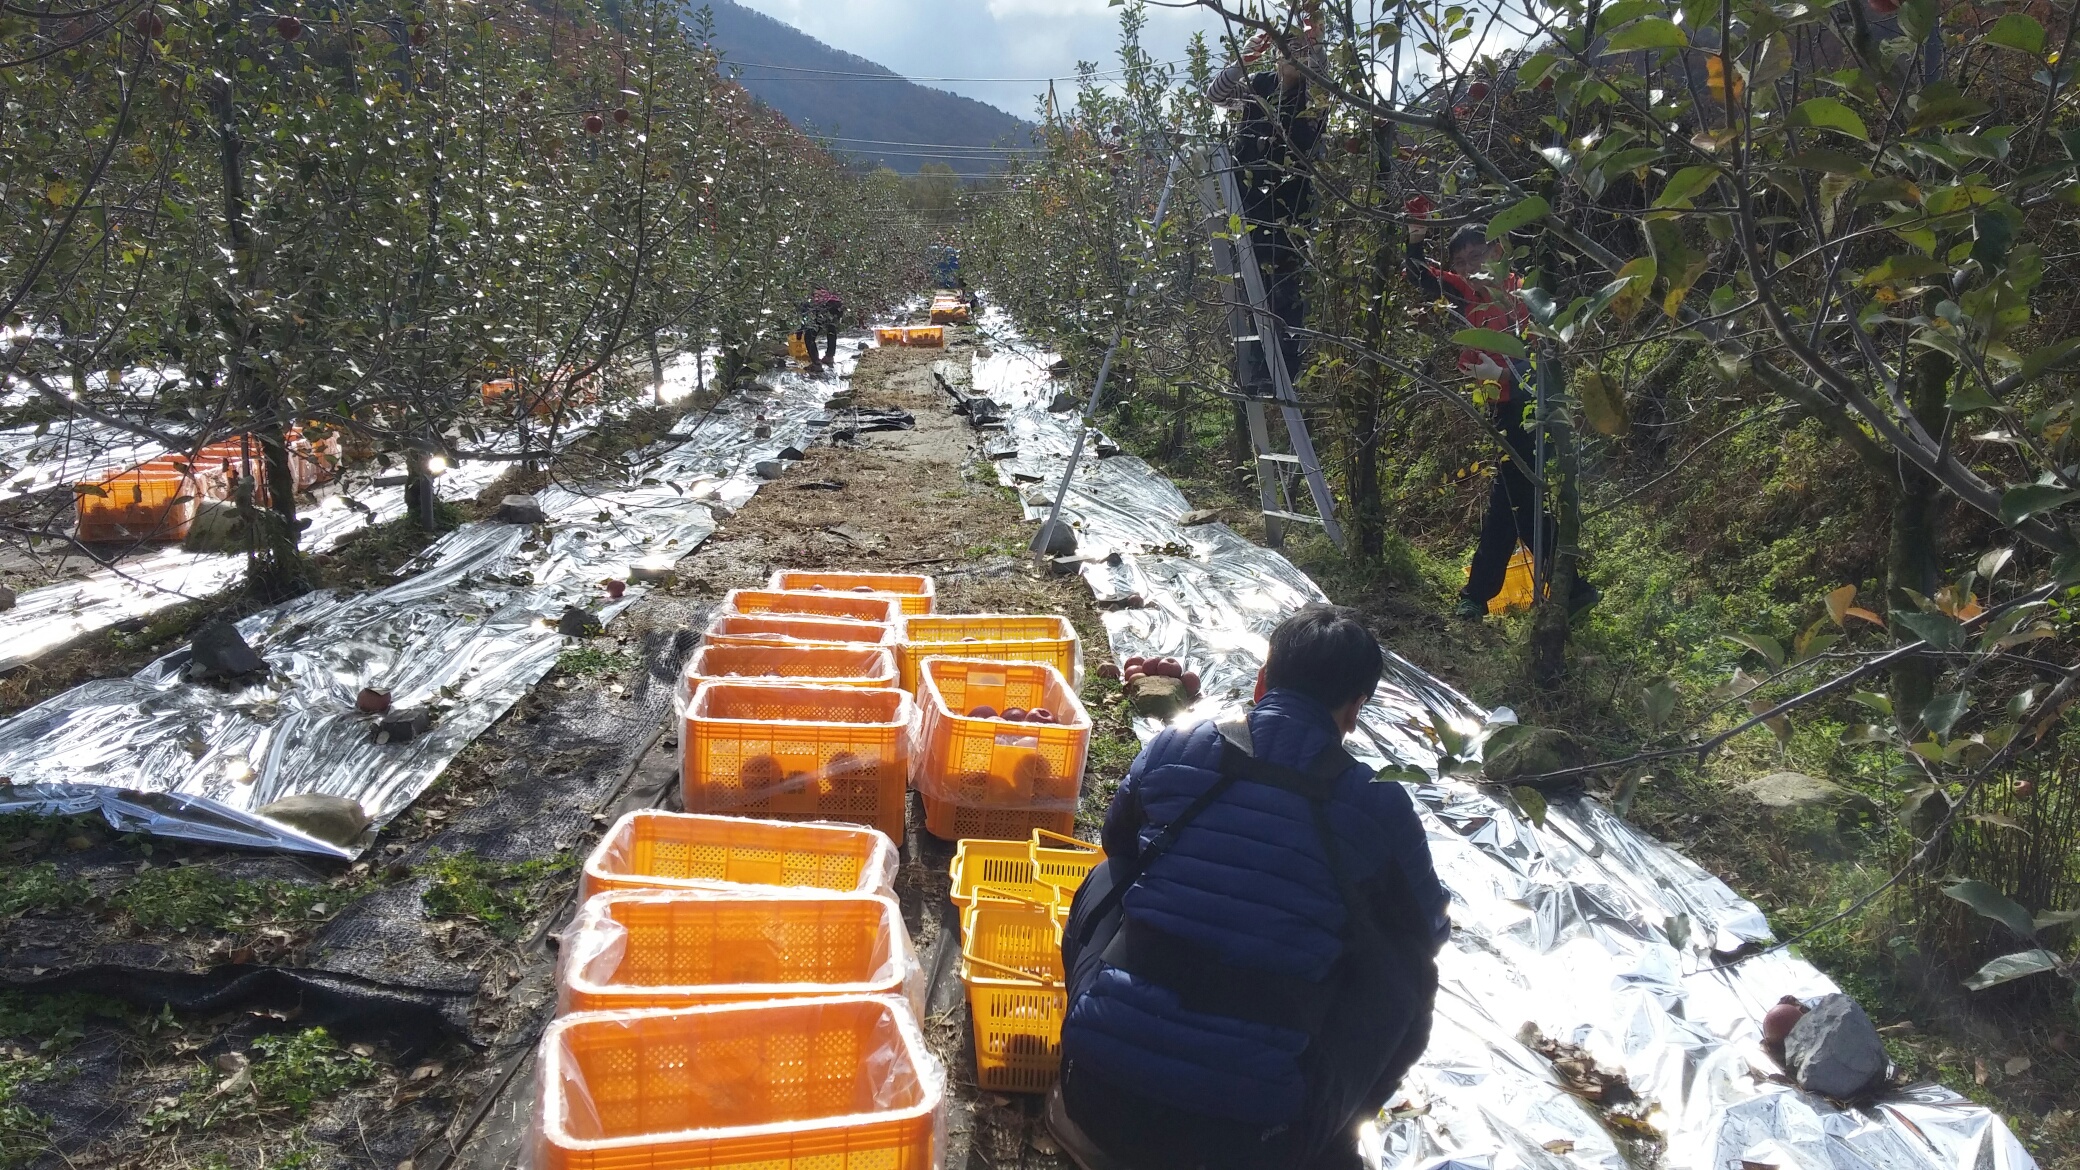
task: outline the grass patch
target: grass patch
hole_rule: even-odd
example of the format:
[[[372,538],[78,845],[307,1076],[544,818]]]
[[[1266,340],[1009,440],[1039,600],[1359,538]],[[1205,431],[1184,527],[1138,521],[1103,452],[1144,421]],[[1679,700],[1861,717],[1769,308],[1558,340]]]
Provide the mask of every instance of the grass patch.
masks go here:
[[[91,900],[91,891],[85,882],[78,879],[60,877],[54,863],[41,862],[18,868],[0,888],[0,919],[10,919],[25,913],[51,914],[71,910]]]
[[[614,676],[629,670],[635,663],[631,656],[590,646],[584,646],[561,652],[554,667],[560,673],[573,677]]]
[[[189,1087],[175,1100],[147,1113],[142,1123],[147,1132],[163,1133],[179,1129],[208,1130],[233,1121],[264,1117],[294,1119],[306,1118],[318,1103],[350,1087],[372,1080],[378,1073],[373,1061],[342,1049],[324,1028],[313,1028],[298,1032],[259,1037],[254,1042],[245,1068],[226,1074],[221,1067],[198,1063],[190,1078]]]
[[[53,1065],[45,1059],[23,1054],[0,1056],[0,1167],[8,1170],[28,1164],[46,1150],[50,1119],[21,1103],[18,1098],[24,1088],[50,1079],[53,1074]]]
[[[282,881],[252,881],[229,877],[205,866],[192,866],[149,870],[139,875],[109,899],[110,907],[128,916],[142,930],[190,931],[198,929],[226,931],[279,922],[307,920],[318,903],[326,899],[327,891],[321,887]]]
[[[490,862],[471,854],[445,854],[435,850],[417,872],[431,880],[421,900],[428,917],[436,919],[460,919],[476,922],[494,935],[507,940],[518,938],[542,903],[552,881],[576,868],[576,859],[569,855],[511,863]]]

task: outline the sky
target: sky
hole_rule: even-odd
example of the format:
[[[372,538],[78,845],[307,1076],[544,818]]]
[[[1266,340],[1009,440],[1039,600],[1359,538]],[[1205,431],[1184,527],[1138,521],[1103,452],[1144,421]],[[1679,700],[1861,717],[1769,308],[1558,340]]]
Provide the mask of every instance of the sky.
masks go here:
[[[1116,65],[1119,9],[1108,7],[1108,0],[737,0],[744,5],[785,22],[838,49],[853,53],[929,85],[981,100],[1022,118],[1036,118],[1036,96],[1046,88],[1044,78],[1073,79],[1078,61],[1094,61],[1107,68]],[[1203,9],[1172,10],[1150,6],[1142,43],[1156,61],[1183,61],[1189,38],[1194,31],[1218,32],[1221,22]],[[941,77],[1023,79],[1007,81],[927,80]]]

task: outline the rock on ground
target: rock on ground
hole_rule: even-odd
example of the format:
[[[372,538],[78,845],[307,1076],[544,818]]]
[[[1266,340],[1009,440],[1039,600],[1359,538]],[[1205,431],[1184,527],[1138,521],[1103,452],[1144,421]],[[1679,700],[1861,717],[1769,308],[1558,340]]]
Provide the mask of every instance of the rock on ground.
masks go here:
[[[1784,1044],[1786,1064],[1801,1088],[1839,1100],[1851,1100],[1867,1094],[1882,1084],[1890,1064],[1883,1042],[1871,1020],[1852,997],[1838,993],[1822,997],[1788,1034]]]

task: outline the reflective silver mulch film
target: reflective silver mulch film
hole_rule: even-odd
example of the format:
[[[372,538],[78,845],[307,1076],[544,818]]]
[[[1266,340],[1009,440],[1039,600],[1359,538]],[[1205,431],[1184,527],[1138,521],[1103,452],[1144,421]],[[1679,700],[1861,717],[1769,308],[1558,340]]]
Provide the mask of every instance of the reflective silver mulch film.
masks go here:
[[[188,552],[174,546],[155,548],[124,558],[121,563],[20,593],[16,607],[0,613],[0,671],[25,663],[82,636],[230,589],[245,574],[244,556]],[[74,420],[40,436],[32,430],[0,430],[0,499],[92,479],[165,453],[160,446],[91,420]],[[310,523],[298,542],[308,554],[332,549],[363,528],[393,521],[405,515],[404,487],[361,484],[339,485],[301,513]],[[462,460],[435,481],[438,496],[451,501],[474,497],[512,466],[500,460]],[[686,354],[668,364],[659,396],[668,403],[688,396],[715,362]],[[602,415],[589,411],[564,427],[558,442],[566,446],[591,433]],[[131,378],[145,388],[153,370]]]
[[[1760,1016],[1784,994],[1808,997],[1839,990],[1809,962],[1779,951],[1721,969],[1729,953],[1773,939],[1764,914],[1717,879],[1586,798],[1553,800],[1542,828],[1472,784],[1435,780],[1411,786],[1452,904],[1453,937],[1439,958],[1442,983],[1430,1049],[1403,1085],[1408,1104],[1369,1128],[1361,1144],[1374,1170],[1615,1170],[1650,1165],[1686,1170],[2027,1170],[2035,1163],[1996,1115],[1947,1089],[1926,1085],[1892,1093],[1866,1108],[1841,1108],[1782,1083],[1760,1044]],[[1161,474],[1133,456],[1087,457],[1065,503],[1115,655],[1177,655],[1204,674],[1204,697],[1183,723],[1234,710],[1249,696],[1269,632],[1284,615],[1325,595],[1283,557],[1216,525],[1179,526],[1190,505]],[[1049,379],[1055,356],[1026,345],[1000,314],[988,314],[992,350],[972,363],[973,386],[1011,411],[1003,434],[988,445],[1002,482],[1021,491],[1029,519],[1044,517],[1079,416],[1044,411],[1057,390],[1084,391]],[[1489,715],[1399,657],[1390,657],[1388,676],[1348,746],[1367,761],[1418,767],[1435,777],[1436,750],[1422,728],[1441,716],[1471,731]],[[1666,1147],[1626,1145],[1529,1045],[1539,1037],[1580,1046],[1605,1069],[1621,1070],[1650,1108],[1641,1110]],[[1135,730],[1146,741],[1162,726],[1142,719]]]
[[[599,583],[638,564],[667,566],[695,548],[715,529],[713,510],[737,508],[759,488],[756,464],[806,444],[835,383],[780,373],[760,392],[735,396],[704,415],[689,418],[639,465],[635,483],[537,492],[551,523],[541,529],[488,522],[468,524],[435,543],[389,588],[348,598],[319,591],[240,621],[240,631],[271,665],[265,681],[228,692],[181,680],[186,649],[161,658],[133,677],[84,684],[0,723],[0,811],[71,813],[100,810],[117,828],[229,844],[355,857],[373,833],[346,845],[319,840],[256,811],[283,797],[318,792],[357,800],[378,829],[425,790],[455,755],[546,674],[568,643],[554,625],[567,604],[587,605],[607,621],[643,593],[640,583],[611,605]],[[429,705],[437,715],[431,732],[407,743],[377,743],[373,720],[355,712],[357,692],[370,686],[390,692],[396,710]],[[840,359],[847,371],[859,345],[850,341]]]

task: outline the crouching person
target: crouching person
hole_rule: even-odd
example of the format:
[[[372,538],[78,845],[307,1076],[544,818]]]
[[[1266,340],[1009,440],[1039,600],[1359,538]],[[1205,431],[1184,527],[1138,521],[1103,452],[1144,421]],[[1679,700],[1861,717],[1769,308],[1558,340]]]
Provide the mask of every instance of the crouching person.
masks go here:
[[[1341,748],[1382,674],[1382,651],[1352,610],[1323,605],[1301,611],[1275,629],[1247,720],[1167,730],[1141,752],[1110,808],[1102,839],[1108,858],[1078,893],[1063,940],[1070,995],[1062,1042],[1063,1074],[1046,1113],[1054,1136],[1085,1170],[1304,1170],[1357,1165],[1356,1128],[1386,1102],[1427,1044],[1437,981],[1435,955],[1449,934],[1446,904],[1412,800],[1399,784],[1379,782]]]

